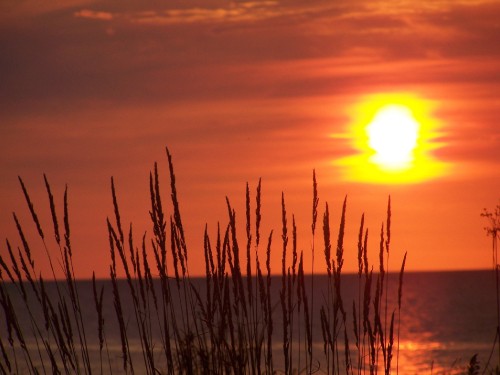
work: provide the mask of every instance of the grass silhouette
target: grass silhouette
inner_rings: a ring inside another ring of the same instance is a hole
[[[16,215],[14,219],[22,245],[17,251],[6,241],[9,259],[0,258],[0,302],[8,335],[0,338],[0,373],[61,374],[121,373],[160,374],[286,374],[324,372],[331,374],[390,374],[399,372],[399,325],[402,306],[403,281],[406,253],[401,265],[396,309],[388,305],[388,279],[391,236],[391,203],[389,198],[386,221],[380,231],[380,244],[377,271],[368,262],[368,231],[361,216],[357,247],[358,273],[358,299],[344,302],[342,291],[344,252],[344,234],[347,199],[343,202],[341,219],[333,242],[328,203],[320,215],[316,176],[313,172],[312,237],[312,258],[319,249],[315,239],[318,216],[322,219],[324,269],[306,272],[303,252],[297,249],[297,230],[294,216],[289,217],[284,194],[281,201],[282,219],[280,244],[282,255],[280,284],[276,284],[270,262],[275,236],[273,232],[260,234],[261,210],[261,180],[256,190],[254,215],[252,215],[250,188],[246,187],[245,246],[241,248],[235,210],[227,198],[228,224],[218,227],[216,238],[211,238],[206,228],[203,244],[205,274],[201,283],[190,276],[189,258],[171,155],[167,149],[172,213],[165,212],[157,165],[151,170],[149,183],[151,206],[149,210],[153,236],[136,239],[130,225],[127,229],[122,222],[114,180],[111,178],[111,193],[114,209],[113,218],[107,220],[110,257],[109,272],[110,283],[99,282],[93,274],[91,287],[95,312],[93,325],[88,323],[82,312],[81,286],[75,279],[68,207],[68,193],[65,189],[62,221],[58,215],[48,178],[44,179],[53,226],[49,231],[42,227],[24,181],[19,179],[30,213],[50,264],[52,276],[46,280],[35,266],[30,244]],[[116,358],[110,354],[109,319],[118,325],[120,340],[120,366],[116,370]],[[327,289],[324,297],[316,296],[315,276],[327,274]],[[113,303],[114,317],[105,316],[106,292]],[[65,279],[56,283],[55,264],[62,265]],[[139,338],[139,356],[135,356],[131,336]],[[14,297],[18,299],[27,317],[23,318],[13,302]],[[322,337],[314,337],[314,324],[320,324]],[[47,238],[50,230],[55,241],[55,252]],[[260,259],[258,249],[265,249],[266,259]],[[313,344],[322,340],[322,347],[318,351]],[[353,317],[346,316],[352,304]],[[119,283],[126,283],[126,288],[120,288]]]

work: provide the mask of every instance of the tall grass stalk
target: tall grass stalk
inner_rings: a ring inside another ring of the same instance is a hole
[[[315,273],[314,269],[315,261],[315,232],[318,212],[317,209],[319,202],[317,185],[316,174],[315,170],[313,170],[313,188],[312,211],[312,222],[311,226],[312,232],[311,257],[311,312],[314,316],[314,277]],[[308,368],[309,374],[312,370],[312,362],[313,361],[309,360],[309,366]],[[312,332],[312,325],[313,323],[311,319],[310,323],[306,322],[306,324],[309,324],[309,332]],[[307,312],[305,305],[304,307],[304,311]],[[305,298],[304,301],[308,301]],[[312,336],[311,339],[312,342]]]
[[[398,293],[398,316],[397,339],[397,352],[396,373],[400,372],[399,371],[399,355],[400,349],[399,351],[400,343],[400,333],[401,311],[402,302],[403,280],[404,272],[407,256],[407,252],[405,252],[399,276]]]

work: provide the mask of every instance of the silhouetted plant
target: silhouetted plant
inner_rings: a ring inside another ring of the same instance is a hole
[[[493,212],[488,211],[487,209],[483,209],[481,216],[485,218],[488,223],[485,229],[487,236],[492,238],[492,262],[495,275],[496,298],[497,325],[496,330],[495,343],[498,347],[498,363],[500,366],[500,265],[498,262],[498,239],[500,235],[500,204],[498,204]],[[486,366],[488,367],[491,357],[490,358]]]
[[[298,250],[295,217],[291,215],[291,227],[283,193],[281,204],[281,239],[282,251],[281,283],[278,301],[272,283],[271,258],[273,231],[267,236],[265,267],[259,258],[261,222],[261,180],[256,189],[256,207],[253,216],[248,183],[246,189],[246,252],[240,253],[237,216],[228,197],[226,201],[228,218],[225,226],[217,225],[216,239],[212,242],[206,225],[203,244],[205,267],[204,284],[199,284],[191,278],[189,268],[190,254],[185,236],[172,158],[167,149],[172,213],[165,213],[158,170],[155,162],[149,181],[152,239],[143,234],[137,243],[131,224],[125,225],[119,206],[115,180],[111,178],[112,218],[107,220],[110,261],[109,272],[115,323],[118,327],[121,357],[119,372],[154,374],[272,374],[278,369],[287,374],[312,373],[325,367],[328,374],[360,374],[391,373],[394,351],[399,358],[399,328],[405,256],[400,270],[397,310],[389,311],[388,296],[388,279],[391,230],[391,207],[389,198],[386,221],[380,232],[379,272],[374,274],[368,260],[368,233],[362,215],[358,241],[358,298],[352,301],[354,339],[350,338],[346,308],[342,289],[347,198],[343,202],[335,245],[331,243],[332,232],[328,202],[323,215],[323,235],[327,288],[319,309],[315,310],[317,287],[314,278],[316,272],[311,265],[310,290],[306,282],[304,252]],[[112,372],[116,362],[109,350],[108,320],[104,317],[105,289],[92,275],[92,295],[95,307],[97,342],[91,343],[88,338],[88,326],[83,317],[79,283],[75,280],[67,187],[63,199],[63,232],[61,236],[55,202],[48,179],[44,176],[56,247],[64,277],[64,282],[58,282],[48,239],[23,180],[19,179],[30,214],[49,261],[56,292],[51,295],[47,290],[46,281],[36,267],[31,246],[16,214],[14,218],[22,246],[16,253],[10,243],[6,242],[10,263],[0,257],[0,304],[7,330],[7,337],[0,337],[0,373],[47,373],[84,374]],[[315,237],[319,200],[316,175],[313,171],[312,237],[311,258],[315,256]],[[324,360],[313,349],[313,322],[319,322],[322,328]],[[28,321],[20,321],[12,300],[14,292],[28,312]],[[277,369],[278,356],[272,349],[281,333],[284,368]],[[140,344],[140,359],[133,355],[132,334]],[[126,287],[118,287],[122,276]],[[34,337],[34,344],[27,341],[27,336]]]
[[[479,375],[480,371],[480,367],[479,362],[477,356],[477,354],[474,354],[471,358],[468,365],[467,370],[467,375]]]

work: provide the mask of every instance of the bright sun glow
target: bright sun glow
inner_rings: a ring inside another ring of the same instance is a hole
[[[353,151],[351,155],[338,159],[334,163],[339,166],[345,180],[360,182],[385,184],[390,183],[398,184],[422,182],[444,176],[449,172],[450,168],[449,164],[437,159],[434,153],[436,149],[442,148],[445,144],[442,140],[444,135],[441,122],[433,116],[436,103],[413,94],[403,93],[370,95],[363,98],[349,109],[350,122],[345,133],[332,135],[333,138],[341,139],[349,143]]]
[[[408,108],[400,105],[389,105],[380,109],[366,128],[369,140],[369,146],[376,152],[371,159],[382,167],[394,169],[399,169],[407,167],[413,161],[413,151],[417,144],[419,129],[419,125]]]

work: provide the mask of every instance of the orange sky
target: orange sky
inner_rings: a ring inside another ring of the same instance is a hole
[[[175,1],[163,2],[23,1],[8,0],[0,3],[0,234],[16,246],[20,245],[11,212],[16,211],[32,240],[33,250],[44,273],[49,273],[16,176],[23,177],[47,232],[52,228],[42,173],[47,173],[61,211],[64,185],[69,185],[70,213],[77,277],[106,276],[110,262],[105,218],[113,214],[109,179],[115,177],[124,222],[133,222],[138,241],[144,231],[153,232],[148,221],[149,201],[148,176],[155,160],[159,162],[165,200],[169,199],[165,145],[173,154],[182,213],[188,236],[192,274],[204,273],[202,243],[205,222],[213,236],[218,222],[227,225],[225,197],[229,196],[243,229],[245,186],[248,180],[253,193],[262,176],[263,209],[262,238],[274,230],[273,258],[278,272],[281,258],[281,191],[285,193],[289,223],[294,212],[299,230],[299,247],[308,256],[311,246],[312,169],[316,169],[319,187],[320,217],[328,200],[335,239],[343,197],[348,194],[345,270],[356,270],[356,238],[361,215],[364,211],[371,234],[372,262],[376,260],[379,227],[385,219],[387,199],[391,194],[393,215],[392,245],[394,268],[398,269],[404,251],[408,251],[407,270],[490,268],[491,264],[490,244],[483,230],[485,223],[479,215],[485,207],[493,209],[500,199],[500,96],[499,1],[384,2],[370,1]],[[430,103],[429,113],[436,125],[432,157],[446,165],[448,173],[402,184],[351,177],[339,161],[356,154],[353,112],[367,96],[412,94]],[[322,232],[316,235],[317,267],[323,269]],[[0,250],[2,258],[9,258],[4,240]]]

